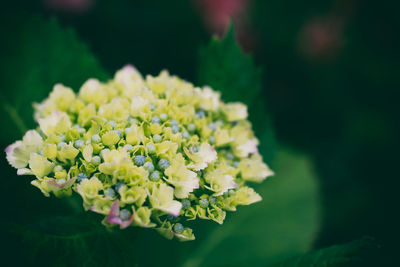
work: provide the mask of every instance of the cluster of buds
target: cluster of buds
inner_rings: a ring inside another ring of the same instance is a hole
[[[220,94],[207,87],[199,88],[163,70],[156,78],[149,75],[144,78],[133,66],[126,66],[115,74],[114,79],[104,83],[92,78],[85,82],[77,94],[70,88],[57,83],[47,99],[35,106],[35,117],[39,128],[27,132],[24,137],[6,148],[7,160],[17,171],[18,175],[33,175],[37,178],[30,182],[46,196],[54,195],[58,197],[69,196],[75,192],[82,197],[84,209],[104,215],[103,225],[125,228],[131,225],[157,229],[162,234],[168,238],[176,237],[180,240],[194,240],[193,231],[184,223],[197,218],[212,220],[222,224],[225,218],[226,211],[235,211],[238,205],[248,205],[261,200],[261,196],[246,184],[250,182],[260,182],[273,173],[263,161],[257,149],[258,142],[251,129],[251,125],[247,119],[247,107],[240,103],[223,103],[220,99]]]

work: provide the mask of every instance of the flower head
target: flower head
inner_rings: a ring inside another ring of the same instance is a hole
[[[274,174],[263,161],[257,149],[258,142],[247,119],[247,107],[240,103],[225,103],[220,100],[220,94],[209,87],[199,88],[164,71],[158,76],[143,76],[131,65],[116,72],[115,78],[105,83],[90,78],[76,94],[70,88],[57,84],[48,98],[35,106],[35,117],[39,125],[37,129],[28,131],[21,140],[17,141],[6,148],[7,160],[17,171],[18,175],[34,175],[33,185],[39,188],[45,196],[65,197],[75,193],[81,195],[84,209],[106,216],[103,222],[107,227],[118,226],[122,229],[131,225],[155,229],[168,238],[176,238],[183,241],[195,239],[192,230],[185,225],[185,221],[196,219],[207,219],[223,224],[227,210],[232,211],[239,205],[248,205],[261,200],[261,196],[245,184],[249,181],[259,182]]]

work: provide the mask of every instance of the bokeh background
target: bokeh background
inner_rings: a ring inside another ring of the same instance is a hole
[[[198,265],[232,266],[229,262],[220,261],[210,250],[215,250],[228,255],[249,242],[245,227],[240,227],[248,218],[262,213],[265,206],[266,216],[281,218],[282,247],[291,240],[290,235],[296,235],[298,239],[306,239],[311,244],[304,252],[350,242],[368,236],[376,246],[370,263],[393,266],[397,263],[399,228],[399,135],[400,43],[398,6],[392,1],[329,0],[325,1],[259,0],[208,0],[174,1],[152,0],[143,1],[57,0],[27,1],[3,1],[0,11],[1,21],[1,99],[22,94],[38,101],[49,93],[49,87],[44,95],[33,90],[23,93],[13,86],[13,81],[18,81],[18,72],[29,70],[29,78],[21,86],[29,87],[29,81],[36,75],[47,75],[38,70],[41,65],[46,65],[45,73],[56,72],[51,66],[67,64],[65,71],[74,72],[74,68],[63,61],[70,55],[61,48],[55,52],[49,48],[52,42],[64,41],[65,50],[78,45],[58,35],[51,38],[47,31],[28,28],[40,20],[57,19],[57,27],[73,29],[77,39],[82,41],[104,69],[99,78],[105,78],[127,63],[135,65],[142,73],[156,74],[163,69],[191,81],[199,81],[199,48],[208,45],[212,35],[223,36],[231,19],[235,27],[237,41],[245,52],[253,55],[255,65],[262,68],[262,92],[259,99],[266,114],[250,113],[256,123],[269,125],[268,140],[275,139],[277,143],[266,148],[278,147],[275,158],[266,151],[265,156],[276,169],[282,170],[279,179],[271,180],[272,196],[263,196],[267,203],[255,210],[240,210],[236,216],[243,216],[242,221],[233,226],[236,238],[233,247],[213,243],[230,238],[216,234],[214,229],[201,231],[218,235],[207,237],[200,245],[171,244],[174,256],[196,249],[192,259],[202,258]],[[2,172],[2,240],[7,256],[7,263],[47,264],[54,255],[46,255],[35,240],[33,247],[39,248],[31,262],[21,251],[27,243],[26,238],[16,234],[19,223],[27,219],[34,221],[44,214],[62,215],[63,200],[46,200],[30,186],[28,180],[16,177],[1,156]],[[282,204],[286,195],[299,194],[279,186],[286,183],[306,194],[313,194],[312,212],[303,207],[302,198],[295,198],[289,209]],[[147,240],[143,248],[135,247],[136,252],[151,253],[154,242],[168,248],[169,244],[150,233],[137,230],[138,240]],[[2,147],[20,137],[9,131],[10,120],[2,116]],[[254,261],[251,254],[244,254],[235,264],[268,265],[268,256],[260,249],[260,261]],[[93,73],[77,73],[71,81],[76,87]],[[46,54],[47,48],[60,57],[50,60],[33,54]],[[22,100],[19,104],[25,112],[32,112],[30,105]],[[137,260],[130,265],[152,265],[152,261]],[[282,212],[293,213],[290,218],[300,219],[288,222]],[[313,189],[298,189],[304,187],[302,183],[312,183]],[[90,65],[90,58],[81,60],[82,66]],[[269,226],[261,224],[257,231],[262,232]],[[188,266],[196,266],[190,259],[183,262]],[[312,176],[312,181],[301,179],[302,175]],[[314,229],[302,228],[303,224],[312,224]],[[71,259],[65,259],[66,267]],[[276,205],[272,211],[268,206]]]

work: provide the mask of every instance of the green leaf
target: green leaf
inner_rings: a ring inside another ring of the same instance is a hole
[[[240,101],[250,105],[259,94],[261,90],[261,69],[255,66],[252,57],[244,54],[240,47],[235,41],[235,36],[233,26],[230,26],[226,34],[223,39],[213,38],[207,46],[199,49],[198,75],[199,85],[210,85],[213,89],[221,91],[222,97],[225,101]]]
[[[249,55],[245,54],[235,40],[235,36],[233,24],[231,24],[226,34],[221,40],[214,36],[208,45],[199,49],[198,66],[198,79],[199,85],[208,85],[221,92],[221,98],[226,101],[239,101],[248,105],[249,113],[249,119],[253,124],[253,128],[257,137],[262,138],[260,146],[260,150],[264,151],[263,156],[268,163],[272,160],[274,152],[275,142],[274,132],[272,128],[263,97],[261,97],[262,81],[262,69],[254,64],[253,58]]]
[[[7,227],[9,240],[19,240],[18,244],[9,243],[8,246],[15,246],[14,250],[18,251],[19,259],[13,258],[12,266],[21,265],[30,265],[40,262],[42,266],[129,266],[135,263],[135,258],[131,256],[135,249],[132,245],[132,240],[125,237],[126,232],[114,231],[107,231],[105,227],[95,220],[91,220],[89,216],[85,215],[79,216],[54,216],[49,218],[45,218],[33,223],[25,225],[14,224],[10,223],[6,224],[1,224],[2,227]]]
[[[198,239],[196,246],[183,262],[181,266],[263,266],[307,252],[310,248],[319,225],[318,203],[316,179],[312,170],[310,160],[306,157],[297,155],[282,148],[276,154],[273,166],[277,175],[258,186],[257,190],[263,197],[263,201],[257,204],[239,209],[238,212],[228,215],[223,226],[209,227],[200,233],[204,235]],[[271,163],[276,146],[273,131],[266,108],[265,102],[261,96],[262,83],[261,78],[261,70],[255,66],[252,58],[244,54],[236,43],[233,28],[230,27],[225,37],[221,40],[214,38],[208,46],[200,49],[198,75],[200,84],[209,85],[214,89],[221,91],[223,99],[227,101],[240,101],[246,103],[249,107],[249,118],[252,122],[256,135],[260,140],[260,151],[267,163]]]
[[[285,267],[328,266],[342,267],[347,266],[380,266],[377,262],[376,263],[379,247],[371,238],[364,238],[362,239],[353,241],[349,243],[341,245],[337,245],[330,247],[310,252],[304,255],[290,259],[281,263],[273,265],[277,267],[280,266]]]
[[[70,29],[64,30],[55,19],[48,21],[38,17],[20,18],[4,19],[3,25],[13,25],[13,27],[0,26],[5,28],[4,38],[0,47],[0,54],[2,59],[0,63],[0,71],[2,75],[0,82],[0,115],[2,119],[2,124],[6,126],[2,128],[0,139],[3,144],[9,143],[22,136],[25,131],[34,127],[32,103],[40,101],[47,97],[54,84],[62,83],[77,90],[86,79],[93,77],[101,79],[108,77],[97,61],[89,51],[86,45],[78,40],[75,33]]]
[[[2,130],[0,136],[0,144],[6,145],[21,137],[28,129],[36,127],[33,118],[32,102],[38,102],[46,98],[56,83],[62,83],[76,90],[89,78],[94,77],[104,80],[108,76],[88,49],[86,45],[78,40],[75,33],[69,29],[64,29],[54,20],[47,20],[37,17],[10,14],[9,16],[0,18],[2,35],[7,37],[0,42],[0,72],[2,76],[0,80],[0,113],[2,125]],[[70,212],[61,200],[44,198],[40,193],[33,189],[27,180],[15,175],[15,170],[8,166],[3,156],[1,163],[3,177],[7,188],[13,189],[4,191],[1,198],[4,203],[8,203],[3,209],[3,213],[7,215],[9,223],[2,223],[2,236],[7,243],[7,257],[5,261],[12,260],[11,265],[15,266],[17,261],[29,265],[38,262],[45,266],[67,266],[66,262],[72,262],[79,266],[91,259],[90,254],[93,248],[101,244],[89,241],[98,236],[92,234],[95,224],[87,224],[87,220],[72,220],[67,217],[59,218],[57,214]],[[102,227],[97,220],[96,225]],[[31,221],[37,221],[34,225]],[[51,260],[60,262],[50,262]]]
[[[225,223],[221,226],[215,227],[188,257],[181,266],[262,266],[275,263],[287,258],[307,252],[310,248],[319,227],[319,217],[318,190],[310,159],[305,156],[296,154],[286,149],[279,149],[276,154],[275,167],[276,177],[269,178],[256,189],[263,198],[262,202],[240,209],[226,218]]]

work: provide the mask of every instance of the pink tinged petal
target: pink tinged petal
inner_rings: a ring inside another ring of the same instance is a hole
[[[108,220],[112,220],[111,219],[119,216],[119,200],[115,200],[112,205],[109,213],[107,219],[108,222],[111,222]]]
[[[199,180],[197,177],[196,182],[196,183],[194,187],[192,188],[194,189],[198,189],[199,187]]]
[[[43,139],[40,135],[36,130],[28,130],[25,134],[23,138],[24,142],[33,143],[40,140],[41,143],[43,141]]]
[[[119,217],[110,217],[112,218],[108,218],[107,221],[108,223],[115,224],[119,224],[119,226],[122,222],[122,218],[121,220]]]
[[[52,179],[47,181],[47,185],[51,188],[50,189],[57,191],[66,188],[70,187],[75,182],[76,178],[76,177],[69,179],[65,182],[60,184],[57,182],[57,179]]]
[[[10,145],[5,148],[5,152],[8,154],[10,154],[13,150],[14,145]]]
[[[22,175],[33,175],[32,171],[30,169],[26,168],[21,168],[23,169],[18,169],[17,171],[17,175],[21,176]]]
[[[170,206],[169,209],[171,213],[169,213],[175,217],[178,217],[181,209],[182,207],[182,206],[181,202],[177,201],[173,201]]]
[[[21,149],[23,145],[22,141],[16,141],[16,142],[10,145],[5,148],[6,156],[6,158],[9,164],[13,167],[17,169],[24,168],[28,163],[25,159],[16,157],[15,154],[19,154],[16,152],[23,152]]]
[[[137,69],[132,65],[130,64],[125,65],[122,69],[123,70],[133,71],[137,71]]]
[[[274,171],[270,170],[265,173],[265,177],[267,177],[274,176],[275,175]]]
[[[77,178],[75,177],[70,179],[68,179],[64,184],[63,182],[63,187],[68,187],[72,186],[75,181]]]
[[[133,214],[130,216],[128,220],[122,220],[119,216],[119,200],[115,200],[112,205],[109,213],[107,217],[107,222],[111,224],[116,224],[120,225],[120,228],[123,229],[127,227],[132,223],[133,219]]]
[[[124,221],[123,220],[120,224],[120,228],[122,229],[127,228],[130,224],[131,226],[131,224],[133,220],[133,213],[129,218],[128,220]]]

